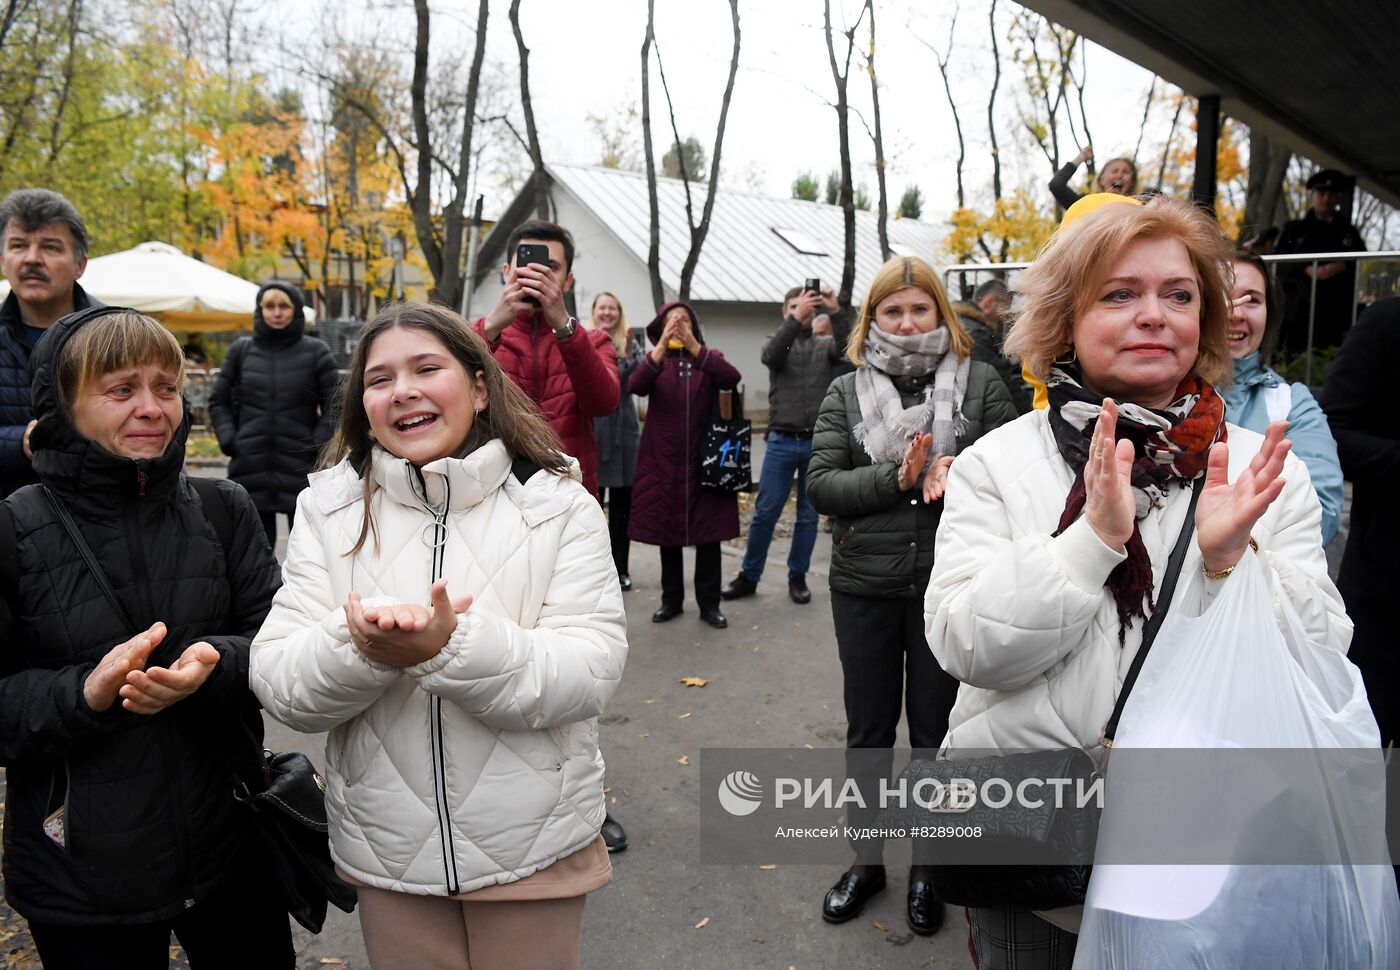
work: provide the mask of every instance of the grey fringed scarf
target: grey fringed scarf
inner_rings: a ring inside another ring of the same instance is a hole
[[[855,384],[862,419],[852,433],[874,462],[901,462],[915,433],[931,431],[933,439],[928,460],[930,466],[938,456],[955,454],[957,434],[966,429],[961,407],[966,391],[970,357],[959,360],[950,350],[951,334],[945,325],[924,333],[903,336],[886,333],[872,325],[866,333],[862,354],[865,365],[856,371]],[[891,376],[922,376],[934,372],[932,388],[926,389],[924,401],[905,409]]]

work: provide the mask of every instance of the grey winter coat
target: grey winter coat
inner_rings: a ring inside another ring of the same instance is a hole
[[[643,353],[640,340],[632,339],[630,354],[619,354],[618,365],[622,392],[618,407],[609,415],[594,418],[594,432],[597,444],[597,476],[599,489],[632,487],[635,478],[637,453],[641,433],[634,397],[627,389],[631,374],[641,362]]]
[[[833,591],[879,599],[923,598],[933,564],[935,535],[943,510],[943,500],[924,504],[917,488],[902,492],[898,486],[898,462],[874,463],[851,431],[862,420],[853,373],[834,380],[818,415],[807,479],[808,498],[818,512],[835,517],[829,585]],[[1004,383],[991,366],[974,360],[970,365],[962,411],[967,427],[956,439],[959,453],[986,433],[1017,417]],[[921,399],[923,387],[933,382],[933,375],[892,378],[906,408]]]
[[[770,372],[769,407],[769,429],[791,434],[810,435],[813,431],[818,413],[844,353],[849,333],[849,315],[843,312],[832,314],[833,337],[816,337],[796,319],[789,316],[765,344],[760,358]]]

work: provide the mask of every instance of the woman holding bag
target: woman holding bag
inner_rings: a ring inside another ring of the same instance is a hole
[[[352,358],[330,467],[311,475],[289,543],[284,586],[254,644],[250,682],[270,714],[300,731],[328,731],[326,799],[333,857],[347,879],[357,884],[366,951],[375,970],[403,968],[558,970],[577,966],[585,894],[606,885],[612,873],[599,831],[605,812],[596,718],[619,681],[626,652],[625,619],[601,510],[537,411],[495,362],[485,342],[453,312],[436,306],[403,302],[384,310],[366,328]]]
[[[258,967],[291,969],[295,962],[286,908],[245,809],[234,797],[234,773],[254,777],[263,728],[256,698],[247,687],[249,647],[281,580],[256,511],[241,485],[219,480],[208,498],[183,473],[190,417],[181,395],[185,360],[177,339],[152,317],[121,307],[98,307],[65,317],[48,330],[33,354],[34,468],[40,481],[10,495],[3,504],[0,539],[8,548],[0,621],[7,656],[0,685],[0,756],[8,774],[3,857],[6,899],[26,918],[44,966],[52,970],[106,967],[134,970],[168,967],[172,931],[196,969]],[[229,527],[226,544],[204,502],[221,502]]]
[[[830,585],[833,617],[843,673],[849,773],[859,779],[868,805],[876,804],[875,781],[889,774],[901,711],[905,712],[912,748],[938,748],[944,734],[958,683],[937,667],[924,642],[921,603],[931,566],[946,477],[961,449],[1017,415],[1005,385],[991,365],[972,360],[973,342],[953,310],[933,268],[915,257],[894,257],[876,273],[847,353],[858,369],[833,381],[817,417],[808,476],[808,497],[818,512],[835,517]],[[829,923],[845,923],[860,914],[867,899],[885,887],[882,839],[855,842],[856,862],[825,895],[821,915]],[[932,892],[927,866],[916,864],[910,871],[905,913],[911,930],[924,936],[936,932],[943,920],[943,905]],[[872,812],[851,817],[857,825],[876,820]]]
[[[720,611],[721,587],[720,542],[739,536],[737,495],[700,486],[701,445],[704,426],[713,408],[717,390],[737,388],[741,374],[720,353],[705,345],[696,313],[686,302],[664,304],[646,330],[654,346],[628,380],[630,393],[649,398],[646,421],[641,437],[629,538],[661,547],[662,602],[651,618],[654,623],[666,622],[683,613],[684,589],[682,547],[695,546],[694,587],[702,621],[717,629],[728,628],[727,620]]]
[[[1322,554],[1319,505],[1303,464],[1290,454],[1283,421],[1262,435],[1225,423],[1224,403],[1213,383],[1229,380],[1229,246],[1211,217],[1185,202],[1162,197],[1102,206],[1078,218],[1072,211],[1031,268],[1018,277],[1017,321],[1005,349],[1048,385],[1049,405],[994,433],[960,456],[950,476],[938,552],[924,603],[928,642],[943,668],[962,681],[945,744],[951,749],[1015,750],[1077,747],[1095,751],[1151,615],[1166,608],[1199,610],[1199,604],[1155,602],[1173,545],[1184,527],[1195,481],[1203,475],[1183,571],[1202,571],[1207,602],[1245,556],[1260,556],[1315,643],[1345,651],[1352,630]],[[1073,960],[1080,906],[1044,912],[991,908],[969,909],[970,943],[978,967],[1041,967],[1068,968]]]

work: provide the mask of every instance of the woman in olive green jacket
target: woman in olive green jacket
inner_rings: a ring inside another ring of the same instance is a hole
[[[922,603],[934,559],[934,543],[949,468],[956,454],[984,433],[1018,417],[1006,386],[992,366],[971,359],[973,342],[957,318],[933,269],[917,258],[895,256],[875,276],[847,351],[858,370],[834,380],[818,414],[807,481],[809,500],[818,511],[834,518],[830,581],[833,615],[843,673],[847,721],[847,771],[860,785],[872,810],[851,813],[856,828],[874,822],[878,779],[888,775],[901,709],[906,710],[911,747],[936,749],[942,744],[958,683],[940,669],[925,640]],[[866,900],[885,887],[882,840],[855,840],[856,862],[825,895],[822,918],[834,924],[859,915]],[[928,936],[942,924],[942,905],[932,894],[926,865],[911,868],[907,902],[907,920],[912,931]]]

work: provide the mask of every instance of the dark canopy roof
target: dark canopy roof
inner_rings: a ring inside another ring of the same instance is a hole
[[[1222,112],[1284,143],[1296,153],[1356,176],[1362,187],[1395,206],[1400,203],[1400,4],[1393,0],[1246,0],[1232,5],[1213,0],[1020,0],[1024,5],[1157,74],[1195,96],[1219,95]]]

